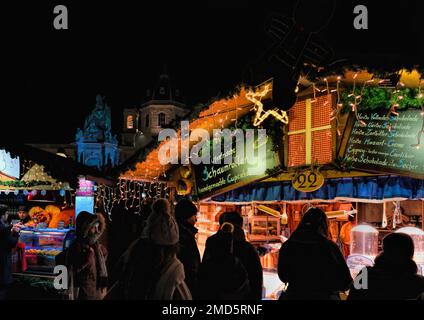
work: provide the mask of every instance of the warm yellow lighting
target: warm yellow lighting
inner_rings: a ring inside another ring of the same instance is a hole
[[[251,90],[246,93],[246,98],[253,103],[254,103],[256,112],[253,125],[258,126],[271,115],[275,117],[278,120],[284,123],[284,124],[288,124],[289,120],[286,112],[276,108],[272,110],[267,110],[266,113],[263,109],[263,104],[260,99],[264,98],[271,90],[271,84],[266,84],[262,90],[258,90],[254,92]]]

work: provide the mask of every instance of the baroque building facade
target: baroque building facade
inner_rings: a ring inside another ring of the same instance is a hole
[[[86,117],[83,128],[78,128],[75,136],[75,140],[70,143],[58,144],[30,144],[34,147],[72,159],[89,166],[102,170],[114,167],[123,162],[135,153],[139,149],[144,147],[154,139],[156,139],[161,129],[169,126],[173,120],[184,117],[189,113],[180,90],[172,86],[169,75],[165,71],[160,75],[155,87],[146,90],[141,103],[133,108],[127,108],[123,110],[123,120],[119,140],[117,135],[112,133],[112,118],[111,109],[107,104],[104,97],[97,95],[95,105],[90,114]]]

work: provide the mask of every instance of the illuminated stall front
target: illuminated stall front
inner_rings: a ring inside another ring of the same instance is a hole
[[[162,181],[170,189],[169,198],[175,203],[182,197],[193,199],[198,203],[198,245],[202,254],[207,238],[219,230],[219,216],[226,211],[237,211],[243,216],[246,238],[258,249],[264,271],[264,298],[276,299],[285,286],[277,277],[278,252],[281,246],[297,227],[304,213],[311,207],[320,207],[329,217],[331,236],[343,253],[354,276],[360,266],[370,265],[381,249],[381,240],[387,234],[406,226],[423,229],[424,200],[424,157],[421,137],[424,127],[424,99],[419,88],[424,84],[419,73],[400,71],[395,86],[385,86],[386,80],[366,71],[345,71],[341,74],[312,81],[300,78],[296,104],[285,114],[271,106],[272,81],[251,89],[242,88],[235,96],[219,100],[192,113],[189,120],[190,130],[201,128],[209,133],[211,147],[223,138],[215,136],[214,129],[228,129],[233,132],[237,129],[267,129],[266,156],[259,161],[247,161],[231,165],[223,163],[204,164],[182,163],[179,152],[179,164],[162,165],[158,159],[160,148],[168,142],[163,141],[151,146],[144,155],[138,158],[136,166],[125,171],[120,177],[125,184],[134,181]],[[180,151],[184,138],[178,129],[174,144]],[[418,233],[416,247],[420,248],[422,239]],[[262,118],[264,111],[273,116],[267,119]],[[233,144],[229,154],[238,154]],[[195,142],[190,140],[188,145],[191,150]],[[421,261],[418,249],[417,262]],[[382,142],[381,137],[388,141]]]
[[[94,183],[112,183],[95,170],[76,163],[72,160],[68,159],[28,146],[12,146],[6,145],[4,150],[0,150],[1,167],[0,178],[0,203],[7,204],[10,222],[14,224],[20,224],[20,235],[17,248],[12,255],[14,276],[26,282],[31,277],[50,281],[53,277],[53,271],[56,264],[56,256],[71,244],[75,237],[75,206],[79,207],[80,203],[75,204],[75,195],[93,198],[94,194]],[[94,213],[94,206],[86,207],[80,209]]]

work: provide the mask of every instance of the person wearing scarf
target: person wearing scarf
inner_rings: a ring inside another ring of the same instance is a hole
[[[76,219],[76,239],[71,245],[67,251],[66,256],[66,264],[71,283],[70,295],[70,299],[87,300],[99,300],[103,299],[107,291],[108,283],[108,273],[106,265],[107,251],[103,245],[97,241],[105,230],[105,221],[102,215],[99,214],[95,215],[84,211],[79,213]]]

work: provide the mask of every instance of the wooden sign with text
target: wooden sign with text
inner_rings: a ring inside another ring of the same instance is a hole
[[[353,168],[378,172],[391,173],[410,176],[416,178],[424,178],[424,144],[418,148],[416,147],[418,134],[422,128],[423,118],[421,114],[421,110],[414,110],[410,110],[400,111],[398,116],[390,123],[387,115],[387,111],[375,111],[359,112],[359,119],[365,122],[366,126],[362,127],[359,122],[351,119],[351,128],[349,136],[345,138],[339,154],[345,157],[343,158],[352,164]],[[392,125],[390,131],[388,125]]]

